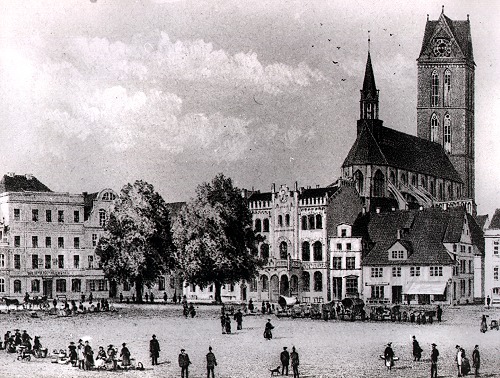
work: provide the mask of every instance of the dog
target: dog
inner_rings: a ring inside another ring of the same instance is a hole
[[[280,375],[280,366],[276,367],[278,368],[273,369],[269,369],[271,373],[271,376],[273,376],[275,372],[277,376]]]

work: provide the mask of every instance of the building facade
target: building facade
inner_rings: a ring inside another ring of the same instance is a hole
[[[500,209],[497,209],[494,214],[489,225],[484,234],[485,243],[484,272],[484,286],[485,290],[484,295],[485,301],[489,297],[493,306],[500,307]]]

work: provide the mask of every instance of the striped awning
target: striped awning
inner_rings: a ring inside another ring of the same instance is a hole
[[[446,281],[417,281],[409,284],[406,293],[410,295],[419,294],[442,295],[446,287],[447,283]]]

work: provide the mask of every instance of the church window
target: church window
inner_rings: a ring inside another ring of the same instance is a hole
[[[422,176],[421,179],[421,187],[425,189],[426,191],[427,189],[427,180],[425,176]]]
[[[401,176],[401,182],[403,185],[407,185],[408,184],[407,175],[404,173],[402,173]]]
[[[314,261],[321,261],[323,260],[322,251],[322,245],[320,241],[318,241],[313,244],[313,255]]]
[[[255,232],[261,232],[261,221],[260,219],[256,219],[255,222]]]
[[[448,199],[453,199],[453,188],[452,184],[449,184],[448,187]]]
[[[290,226],[290,216],[291,215],[287,214],[285,216],[285,224],[286,226]]]
[[[308,292],[310,291],[310,273],[306,271],[303,271],[302,274],[302,287],[303,291]]]
[[[283,219],[282,215],[278,215],[278,226],[283,226]]]
[[[444,76],[444,106],[450,106],[451,83],[451,72],[448,70],[446,70]]]
[[[434,113],[431,118],[430,138],[431,141],[434,142],[438,142],[438,138],[439,122],[437,115]]]
[[[316,217],[316,227],[317,229],[321,229],[323,228],[322,225],[322,216],[321,214],[317,214]]]
[[[267,218],[266,217],[263,221],[263,232],[269,232],[269,219]]]
[[[302,261],[310,261],[310,246],[309,242],[304,242],[302,245]]]
[[[308,221],[307,216],[303,215],[305,216],[302,216],[301,220],[302,226],[302,230],[307,230],[308,228]]]
[[[411,185],[413,186],[417,186],[417,176],[415,175],[411,175]]]
[[[439,79],[437,71],[432,72],[431,85],[431,106],[433,107],[437,107],[439,102]]]
[[[430,183],[430,191],[431,195],[435,197],[436,195],[436,193],[435,182],[431,180]]]
[[[356,189],[360,195],[362,195],[364,188],[364,178],[362,173],[359,170],[355,172],[354,176]]]
[[[382,197],[384,194],[384,180],[385,182],[384,176],[380,170],[377,170],[374,176],[373,196],[378,197]]]
[[[444,141],[444,148],[447,153],[451,153],[451,118],[449,114],[446,114],[444,118],[444,133],[443,137]]]
[[[396,183],[395,173],[392,170],[390,173],[390,182],[395,185]]]
[[[444,188],[443,183],[440,182],[438,185],[438,198],[439,200],[443,200],[444,198]]]

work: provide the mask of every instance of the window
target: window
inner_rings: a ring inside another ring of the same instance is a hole
[[[287,243],[284,241],[282,242],[281,242],[279,247],[280,253],[280,259],[287,259],[288,257],[287,247]]]
[[[57,279],[56,282],[56,292],[58,292],[62,293],[66,292],[66,280],[64,279]]]
[[[38,236],[32,236],[32,247],[34,248],[38,248]]]
[[[431,266],[430,269],[430,276],[443,276],[443,267],[439,266],[440,267],[435,267]]]
[[[341,234],[340,236],[344,238],[347,237],[347,229],[341,229]]]
[[[269,232],[269,219],[267,218],[266,217],[263,221],[263,232]]]
[[[79,249],[80,247],[80,238],[78,237],[74,237],[74,249]]]
[[[158,281],[158,290],[162,291],[165,290],[165,279],[164,277],[160,277]]]
[[[98,239],[98,235],[96,234],[92,234],[92,246],[95,247],[97,246]]]
[[[391,259],[393,260],[397,260],[404,259],[404,251],[402,250],[392,250],[391,253]]]
[[[322,248],[322,244],[320,241],[316,241],[313,245],[313,257],[314,261],[322,261],[323,259]]]
[[[305,292],[309,292],[310,290],[310,273],[306,271],[305,270],[302,274],[302,278],[303,290]]]
[[[448,199],[453,199],[453,188],[452,184],[449,184],[448,187]]]
[[[357,193],[361,195],[363,194],[364,186],[364,178],[362,173],[359,170],[355,172],[354,177],[356,190],[359,192]]]
[[[286,227],[290,226],[290,216],[291,215],[287,214],[285,216],[285,226],[288,226]]]
[[[352,276],[350,277],[346,277],[346,294],[349,295],[353,296],[358,294],[358,277]]]
[[[105,192],[102,197],[103,200],[107,201],[111,201],[116,199],[116,195],[113,193],[109,192]]]
[[[130,291],[131,287],[130,288],[130,283],[127,281],[126,280],[123,284],[123,290],[126,291]],[[174,287],[174,285],[171,285],[171,287]]]
[[[58,221],[59,223],[63,223],[64,221],[64,211],[62,210],[58,210]]]
[[[306,230],[308,229],[307,225],[308,227],[308,221],[307,216],[302,216],[301,219],[302,230]]]
[[[322,229],[322,216],[321,214],[317,214],[316,217],[316,228],[318,229]]]
[[[22,292],[21,281],[19,280],[15,280],[14,283],[14,293],[20,293]]]
[[[79,223],[80,221],[80,212],[77,210],[75,210],[74,213],[74,223]]]
[[[4,278],[0,278],[0,293],[4,293],[5,291],[5,280]]]
[[[261,220],[260,219],[256,219],[255,222],[255,232],[261,232],[262,228]]]
[[[392,184],[396,184],[396,177],[394,171],[391,170],[389,175],[389,179]]]
[[[383,268],[381,267],[372,267],[371,270],[371,276],[372,278],[376,278],[383,277]]]
[[[346,257],[346,269],[351,270],[356,269],[355,262],[355,257]]]
[[[415,175],[411,175],[411,185],[413,186],[417,186],[417,176]]]
[[[450,105],[451,84],[451,72],[448,70],[446,70],[444,76],[444,106],[449,107]]]
[[[38,255],[37,254],[33,254],[32,257],[32,269],[38,269],[39,267],[38,259]]]
[[[499,252],[500,241],[497,240],[493,242],[493,254],[498,256]]]
[[[384,176],[380,170],[377,170],[374,176],[373,196],[378,197],[383,197],[384,195]]]
[[[261,275],[261,279],[262,291],[264,291],[264,292],[269,290],[269,281],[267,276],[263,275],[262,277]]]
[[[257,280],[254,278],[253,277],[250,281],[250,292],[257,292]]]
[[[302,261],[310,261],[310,246],[309,242],[303,242],[302,247]]]
[[[421,179],[421,187],[427,190],[427,180],[425,176],[422,176]]]
[[[438,142],[439,125],[439,121],[437,115],[434,113],[431,117],[430,139],[430,141],[434,142]]]
[[[14,269],[21,269],[21,263],[20,256],[19,254],[15,254],[14,257]]]
[[[352,247],[351,243],[346,243],[346,250],[350,251],[352,248]]]
[[[334,270],[338,270],[342,269],[342,258],[340,257],[333,257],[333,268]]]
[[[420,276],[420,267],[412,267],[414,266],[410,267],[410,275],[411,277]]]
[[[342,249],[342,244],[340,243],[338,243],[336,244],[337,250],[341,251]]]
[[[322,274],[321,272],[316,271],[313,276],[314,280],[314,291],[317,292],[321,292],[323,287]]]
[[[444,133],[443,137],[444,143],[444,148],[447,153],[451,153],[451,118],[449,114],[446,114],[444,118]]]
[[[469,260],[468,263],[469,273],[473,273],[472,262],[472,260]]]
[[[64,237],[58,237],[58,248],[64,248]]]
[[[38,222],[39,218],[39,216],[38,209],[32,209],[32,221],[34,222]]]
[[[265,243],[264,242],[261,246],[260,250],[261,258],[263,261],[267,262],[267,261],[269,258],[269,245]]]
[[[96,289],[95,280],[89,280],[91,281],[87,281],[88,285],[89,291],[95,291]]]
[[[40,280],[36,279],[31,281],[31,292],[36,293],[40,292]]]
[[[392,277],[401,277],[401,267],[392,267]]]
[[[461,296],[465,296],[465,290],[466,292],[465,288],[466,284],[465,280],[462,279],[460,282],[460,292]]]
[[[308,217],[308,228],[312,230],[313,229],[315,229],[315,216],[312,214],[311,213]]]
[[[45,269],[51,269],[51,255],[45,255]]]
[[[432,72],[431,83],[431,106],[433,107],[437,107],[439,103],[439,79],[437,71]]]
[[[436,195],[436,193],[435,182],[431,180],[430,183],[430,191],[431,195],[435,197]]]
[[[14,209],[14,220],[16,221],[20,221],[20,209]]]
[[[282,215],[278,215],[278,226],[280,226],[280,228],[283,224],[283,219]]]
[[[14,236],[14,247],[20,247],[21,241],[20,236]]]
[[[79,279],[72,279],[71,284],[71,288],[72,292],[81,292],[81,280]]]
[[[75,269],[79,269],[80,267],[80,256],[78,255],[74,255],[73,258],[73,266]]]
[[[50,210],[46,210],[46,222],[52,222],[52,211]]]
[[[4,268],[5,266],[5,256],[4,254],[0,254],[0,268]]]
[[[58,255],[58,268],[63,269],[64,269],[64,255]]]
[[[106,211],[104,209],[100,209],[99,212],[99,225],[100,227],[104,227],[106,223]]]
[[[496,281],[500,280],[499,279],[499,268],[498,266],[493,268],[493,279]]]
[[[371,287],[371,298],[374,299],[384,299],[384,286],[380,286],[376,285]]]
[[[407,185],[408,184],[408,180],[407,175],[406,173],[402,173],[401,176],[401,182],[403,185]]]
[[[89,255],[88,258],[88,269],[93,269],[94,267],[94,257],[93,255]]]

